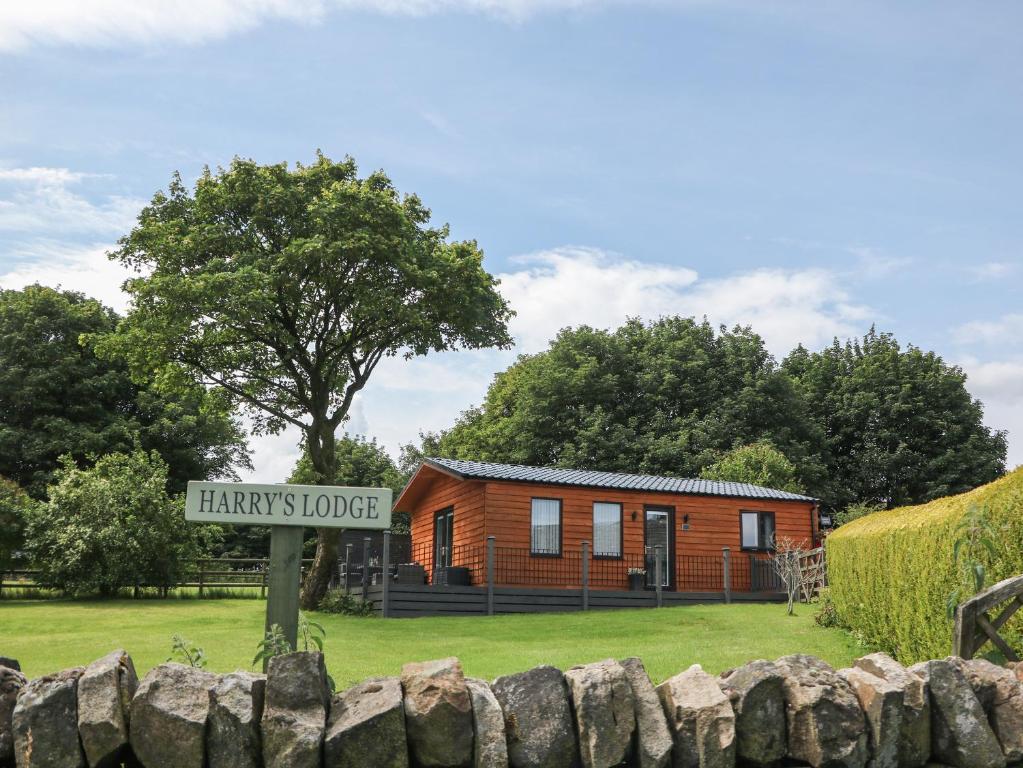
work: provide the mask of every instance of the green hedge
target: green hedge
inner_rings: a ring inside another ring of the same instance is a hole
[[[906,664],[951,653],[952,623],[947,617],[946,604],[958,581],[952,554],[956,524],[974,506],[1000,530],[994,557],[985,555],[989,584],[1023,573],[1023,466],[994,482],[961,495],[942,498],[923,505],[881,511],[850,522],[833,532],[826,540],[830,591],[840,623],[850,628],[868,644],[885,650]],[[1008,630],[1018,632],[1023,624],[1014,620]]]

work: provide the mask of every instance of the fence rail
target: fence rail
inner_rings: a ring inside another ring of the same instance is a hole
[[[140,583],[133,585],[125,585],[124,589],[132,589],[136,594],[145,589],[158,589],[163,590],[184,588],[197,590],[199,597],[205,597],[211,589],[219,592],[235,590],[259,590],[260,596],[265,598],[269,558],[207,558],[188,561],[185,565],[181,578],[172,585]],[[0,569],[0,597],[8,590],[35,590],[48,588],[40,580],[41,573],[39,569],[24,568]],[[302,564],[303,570],[312,564],[312,559],[303,559]]]
[[[654,589],[655,556],[653,552],[628,554],[618,557],[593,555],[587,546],[565,551],[555,556],[534,554],[527,548],[501,546],[495,539],[493,543],[492,584],[498,586],[525,586],[559,588],[586,588],[614,590],[630,589],[630,573],[641,572],[640,582],[643,588]],[[741,593],[776,592],[784,589],[769,554],[743,552],[732,556],[725,547],[720,554],[680,554],[671,559],[662,578],[662,590],[677,592],[730,592]],[[449,570],[461,570],[468,580],[457,582],[463,586],[488,585],[487,545],[457,545],[437,551],[429,542],[410,545],[408,565],[420,566],[418,585],[448,584]],[[400,561],[392,560],[392,575],[396,574]],[[361,585],[361,575],[356,571],[354,584]],[[369,584],[378,583],[371,578]]]
[[[341,548],[332,584],[351,590],[359,587],[364,595],[370,586],[394,583],[424,586],[534,587],[544,589],[581,589],[589,600],[589,590],[607,591],[640,590],[656,593],[718,593],[727,603],[733,596],[777,593],[784,588],[767,553],[732,552],[725,547],[720,554],[679,554],[669,560],[659,590],[654,579],[657,557],[653,551],[611,557],[592,555],[586,542],[577,550],[564,550],[559,556],[537,556],[528,549],[500,546],[492,537],[486,543],[456,545],[438,552],[430,543],[412,543],[406,535],[386,535],[375,541],[364,540]],[[268,558],[209,558],[188,562],[180,581],[169,588],[195,589],[200,597],[232,590],[258,590],[260,598],[266,596]],[[37,570],[20,568],[0,571],[0,596],[10,589],[42,589]],[[157,587],[166,590],[167,586],[140,584],[134,590]],[[313,561],[303,559],[303,568]]]

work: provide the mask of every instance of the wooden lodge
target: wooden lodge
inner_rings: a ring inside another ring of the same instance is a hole
[[[807,496],[739,483],[563,469],[541,468],[433,458],[424,460],[395,503],[394,510],[411,514],[412,560],[422,568],[399,573],[398,584],[502,588],[532,587],[545,589],[626,591],[651,590],[679,593],[752,594],[779,590],[769,559],[774,541],[783,537],[815,547],[819,540],[817,500]]]

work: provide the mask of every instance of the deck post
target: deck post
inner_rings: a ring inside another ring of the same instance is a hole
[[[382,557],[382,604],[381,613],[382,617],[388,618],[389,612],[390,556],[390,530],[385,530],[382,535],[382,544],[383,548]]]
[[[364,602],[368,599],[369,573],[369,558],[371,543],[371,537],[365,537],[363,543],[362,586],[362,593],[361,597]]]
[[[344,587],[346,593],[348,593],[350,588],[350,572],[352,545],[353,544],[349,543],[345,545],[345,562]]]
[[[494,615],[494,589],[495,549],[496,537],[493,535],[488,535],[486,541],[486,569],[487,591],[487,615],[490,616]]]
[[[582,555],[581,570],[582,602],[582,611],[588,611],[589,605],[589,555],[590,541],[583,540],[581,543],[581,557]]]
[[[654,550],[655,572],[655,585],[656,607],[660,608],[663,604],[662,585],[663,580],[661,554],[662,550],[661,545],[655,545]]]
[[[204,595],[204,586],[205,564],[205,560],[199,560],[198,595],[201,599]]]
[[[727,605],[731,602],[730,560],[730,547],[722,547],[723,581],[724,600]]]
[[[970,659],[974,655],[973,640],[976,630],[976,608],[974,604],[965,602],[957,606],[955,617],[952,654],[961,658]]]

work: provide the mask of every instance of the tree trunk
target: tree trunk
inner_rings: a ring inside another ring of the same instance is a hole
[[[303,582],[300,598],[300,605],[303,610],[309,611],[316,610],[327,591],[331,575],[337,561],[339,530],[330,528],[318,528],[316,551],[312,565]],[[334,429],[328,425],[317,425],[313,424],[307,439],[307,446],[312,464],[318,475],[318,485],[334,485],[336,476],[336,450]]]

